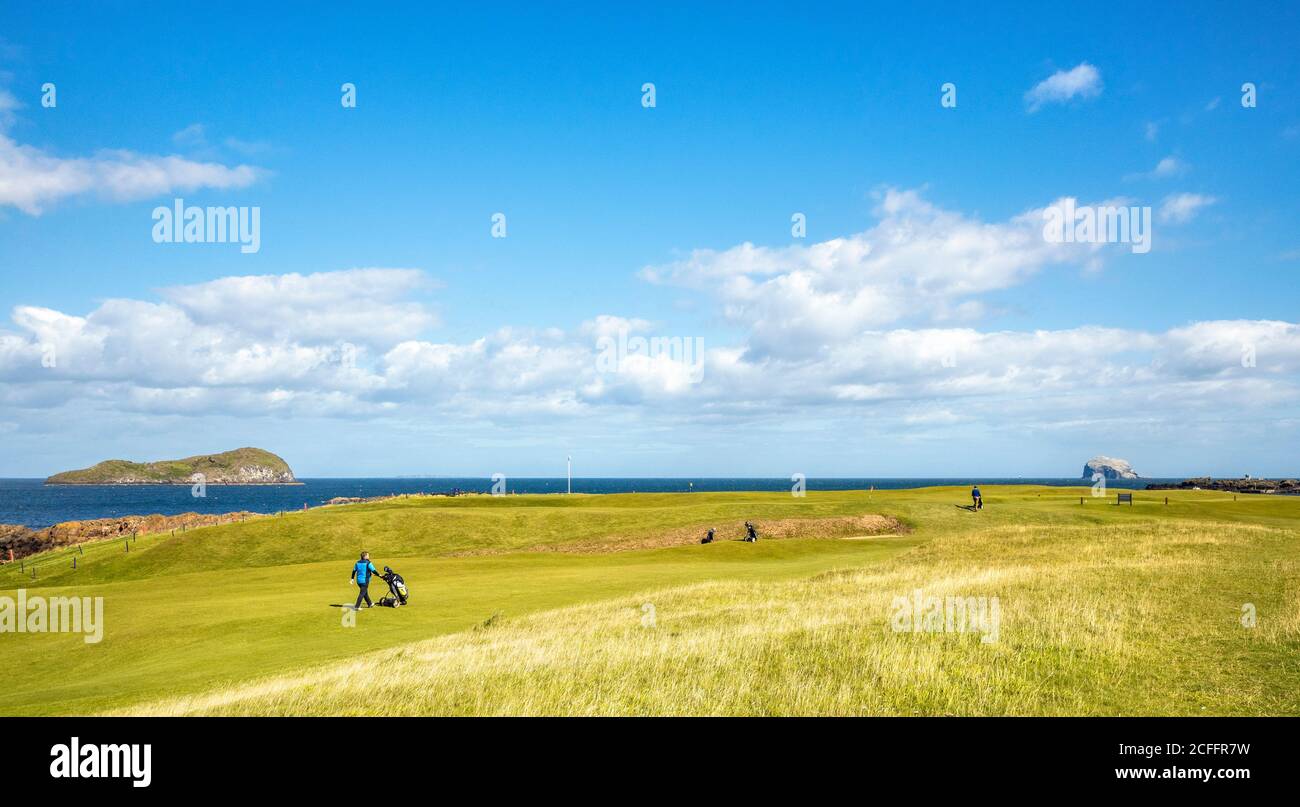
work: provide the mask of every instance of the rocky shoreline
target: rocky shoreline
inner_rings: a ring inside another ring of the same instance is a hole
[[[1187,479],[1180,483],[1153,483],[1146,486],[1146,490],[1207,490],[1236,493],[1278,495],[1300,495],[1300,480],[1293,479],[1275,480],[1249,478],[1237,479],[1216,479],[1209,477]]]
[[[46,551],[88,542],[227,524],[270,515],[248,511],[238,511],[221,514],[201,514],[192,512],[169,516],[158,514],[146,516],[129,516],[62,522],[46,528],[32,529],[22,525],[0,524],[0,563],[9,562],[11,550],[13,561]],[[386,501],[418,495],[467,495],[463,492],[457,491],[450,494],[402,494],[365,497],[335,497],[311,508]]]
[[[21,525],[0,525],[0,560],[16,560],[53,549],[101,540],[159,533],[240,522],[263,514],[246,511],[221,514],[201,514],[192,512],[171,516],[156,514],[145,516],[132,516],[64,522],[45,528],[34,530]]]

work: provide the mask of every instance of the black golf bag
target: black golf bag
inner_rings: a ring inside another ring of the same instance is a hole
[[[380,598],[377,605],[384,607],[399,607],[408,604],[409,593],[403,578],[389,567],[384,566],[385,573],[380,577],[389,585],[389,594]]]

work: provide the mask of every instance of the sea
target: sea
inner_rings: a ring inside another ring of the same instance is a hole
[[[46,486],[41,479],[0,479],[0,524],[18,524],[36,529],[67,521],[156,514],[173,515],[190,512],[213,514],[241,511],[272,513],[318,506],[336,497],[370,497],[417,493],[436,494],[459,492],[490,493],[494,482],[488,478],[421,477],[417,478],[305,478],[300,485],[207,486],[205,497],[194,496],[190,485],[108,485]],[[571,491],[584,494],[783,491],[792,489],[790,478],[701,478],[573,478]],[[1077,478],[808,478],[806,490],[855,490],[1008,484],[1089,487],[1091,482]],[[505,481],[506,493],[565,493],[568,480],[561,478],[511,478]],[[1149,483],[1183,481],[1179,479],[1106,480],[1107,488],[1142,489]]]

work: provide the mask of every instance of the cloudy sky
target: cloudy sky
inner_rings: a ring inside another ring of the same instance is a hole
[[[562,475],[567,452],[580,476],[1074,476],[1094,453],[1128,458],[1143,475],[1295,475],[1300,424],[1300,124],[1297,11],[1235,5],[1230,15],[1129,8],[1119,20],[1076,7],[931,11],[775,4],[745,12],[579,9],[410,10],[372,18],[231,4],[207,23],[179,5],[0,9],[0,476],[34,477],[112,457],[145,460],[256,445],[281,453],[301,476]],[[237,243],[155,243],[154,208],[185,205],[258,208],[260,249],[246,254]],[[1150,251],[1124,243],[1060,243],[1044,236],[1045,213],[1070,207],[1133,206],[1150,212]],[[637,337],[703,348],[703,355],[636,353]],[[355,108],[342,105],[343,84],[355,86]]]

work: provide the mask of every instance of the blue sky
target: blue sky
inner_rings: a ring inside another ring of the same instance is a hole
[[[539,6],[415,6],[379,15],[340,8],[170,4],[46,5],[0,12],[0,475],[35,476],[113,456],[144,459],[255,444],[281,452],[301,475],[561,473],[566,451],[590,475],[1072,475],[1092,453],[1124,456],[1145,474],[1295,474],[1300,250],[1300,118],[1295,51],[1300,12],[1271,5],[1203,4],[1107,13],[1075,5],[913,9],[885,5]],[[1064,198],[1152,207],[1153,249],[1043,250],[1026,218]],[[199,206],[259,206],[262,248],[250,255],[229,244],[154,244],[151,211],[178,198]],[[599,336],[621,332],[703,339],[707,357],[694,376],[665,355],[596,369]],[[1056,92],[1036,107],[1031,93],[1057,75]],[[506,213],[508,237],[490,237],[493,213]],[[357,108],[340,106],[342,83],[357,85]],[[956,84],[957,107],[940,106],[942,83]],[[42,107],[42,83],[56,83],[57,107]],[[807,238],[791,237],[794,212],[807,216]],[[357,366],[340,367],[339,346],[356,347]],[[1242,83],[1257,85],[1257,106],[1242,107]],[[643,83],[655,83],[656,106],[642,107]],[[54,345],[61,360],[43,368],[41,348]]]

